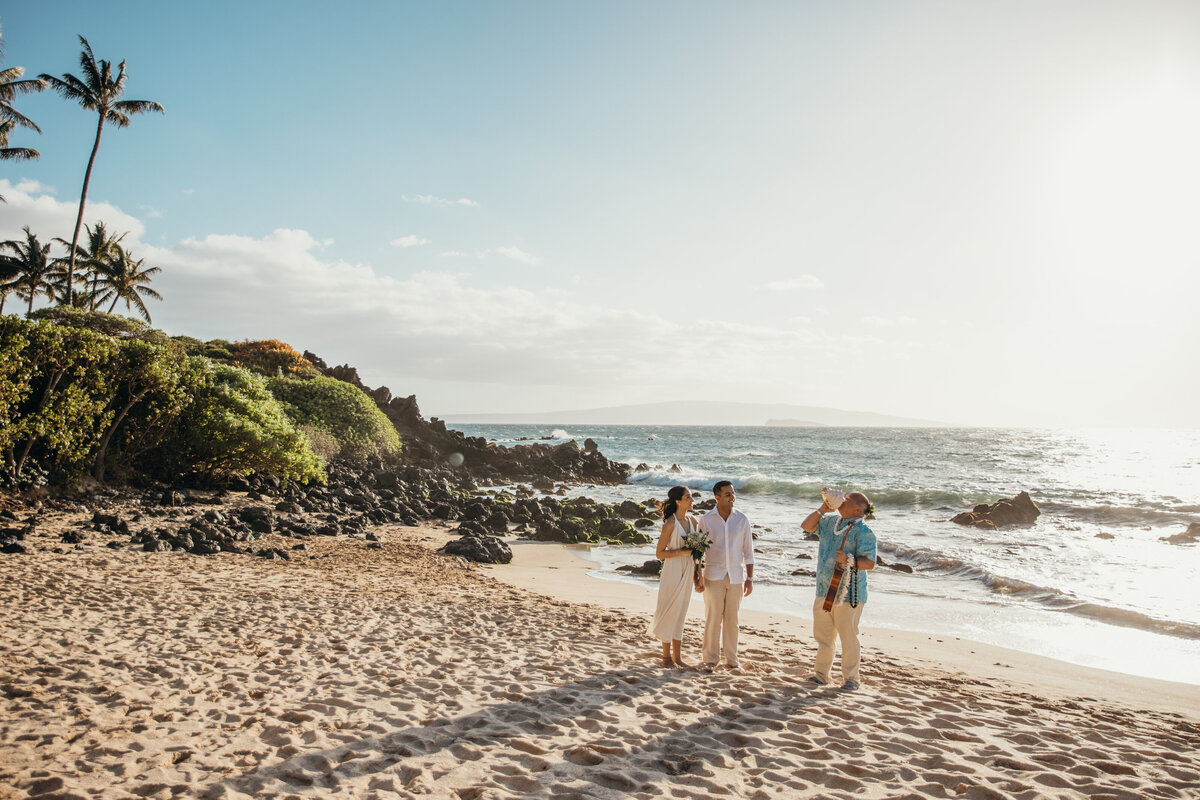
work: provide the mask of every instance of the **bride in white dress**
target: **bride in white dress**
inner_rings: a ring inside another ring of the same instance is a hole
[[[656,610],[648,632],[661,641],[663,647],[662,662],[664,666],[686,667],[681,658],[681,643],[685,619],[693,588],[694,561],[690,552],[683,547],[683,537],[697,529],[695,520],[687,515],[693,504],[692,494],[685,486],[675,486],[668,493],[668,498],[662,509],[664,520],[655,555],[663,561]]]

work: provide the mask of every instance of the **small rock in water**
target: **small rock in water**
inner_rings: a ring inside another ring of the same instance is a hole
[[[1097,533],[1094,538],[1097,538],[1107,540],[1111,540],[1115,538],[1113,534],[1105,532]]]
[[[1160,541],[1164,541],[1171,544],[1191,544],[1200,541],[1200,522],[1192,522],[1185,531],[1166,537],[1160,537]]]

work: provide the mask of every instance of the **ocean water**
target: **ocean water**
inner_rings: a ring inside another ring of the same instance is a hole
[[[1200,545],[1172,545],[1159,540],[1200,519],[1200,430],[1078,430],[704,427],[453,425],[466,433],[510,446],[525,437],[583,441],[592,437],[610,459],[649,466],[620,487],[575,487],[570,492],[604,500],[661,498],[676,483],[708,491],[717,480],[731,479],[738,493],[737,505],[756,527],[756,588],[747,605],[801,616],[809,618],[815,582],[797,570],[813,569],[816,543],[805,541],[799,522],[819,504],[822,485],[866,492],[877,507],[874,529],[884,561],[911,565],[910,575],[880,567],[871,573],[871,598],[862,625],[907,629],[997,644],[1089,666],[1200,685]],[[948,522],[955,513],[1023,491],[1028,491],[1044,513],[1033,526],[980,530]],[[653,547],[593,547],[597,576],[635,582],[614,568],[653,557]]]

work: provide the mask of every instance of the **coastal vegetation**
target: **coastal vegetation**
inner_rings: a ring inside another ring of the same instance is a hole
[[[240,366],[189,353],[187,346],[137,321],[98,313],[59,308],[43,310],[38,319],[0,318],[0,446],[5,461],[0,479],[14,487],[70,482],[88,473],[102,481],[113,467],[128,480],[175,480],[188,474],[214,480],[219,475],[264,473],[303,482],[324,480],[322,462],[299,427],[268,387],[268,377]],[[348,424],[354,430],[377,428],[388,421],[374,405],[360,404],[346,415],[367,417]]]

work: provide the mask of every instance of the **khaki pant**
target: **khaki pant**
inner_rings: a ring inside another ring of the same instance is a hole
[[[737,653],[738,639],[738,614],[743,593],[743,583],[730,583],[728,577],[718,580],[705,580],[704,600],[706,615],[702,649],[702,659],[705,664],[717,665],[723,652],[728,666],[735,667],[739,665]]]
[[[841,664],[843,681],[860,681],[859,669],[861,649],[858,637],[860,620],[865,604],[853,608],[847,604],[834,605],[830,613],[822,610],[824,597],[816,597],[813,607],[814,634],[818,647],[815,666],[815,676],[828,683],[834,657],[835,639],[841,638]]]

